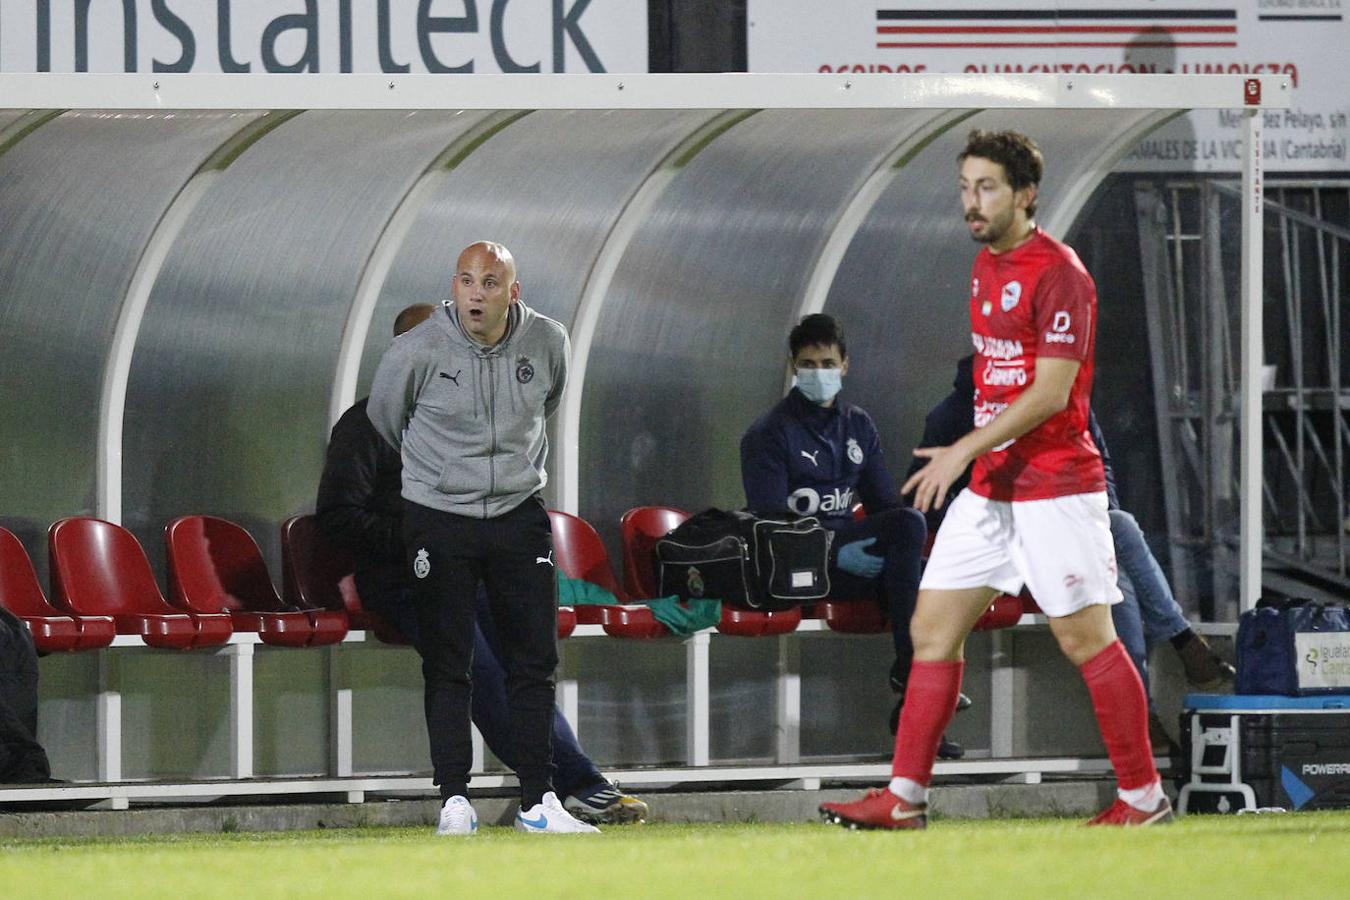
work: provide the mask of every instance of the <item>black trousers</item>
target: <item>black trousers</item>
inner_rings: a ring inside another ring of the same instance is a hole
[[[536,496],[500,517],[480,519],[450,514],[404,500],[403,531],[420,634],[425,711],[434,777],[443,798],[465,793],[472,761],[470,714],[476,592],[481,582],[486,588],[492,621],[499,638],[509,713],[509,741],[526,809],[538,802],[551,787],[554,674],[557,664],[557,585],[550,523],[541,499]]]
[[[857,597],[876,596],[889,617],[899,672],[907,674],[913,656],[910,623],[915,607],[922,568],[921,559],[927,535],[927,527],[923,516],[912,508],[897,508],[870,515],[860,521],[851,521],[836,530],[833,544],[836,549],[855,541],[873,538],[877,541],[867,551],[884,558],[882,574],[877,579],[865,579],[832,567],[830,573],[832,589],[841,596]]]

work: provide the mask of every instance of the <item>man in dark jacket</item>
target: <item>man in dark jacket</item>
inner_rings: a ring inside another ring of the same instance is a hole
[[[43,783],[51,780],[49,762],[44,749],[36,740],[38,675],[36,652],[32,638],[24,622],[0,606],[0,783]]]
[[[913,652],[909,629],[920,577],[920,561],[927,535],[923,515],[903,503],[887,467],[872,417],[860,408],[836,399],[849,365],[844,334],[836,319],[824,314],[807,315],[789,334],[789,362],[796,384],[782,400],[752,424],[741,441],[742,480],[749,509],[766,514],[785,510],[800,516],[814,516],[834,532],[830,577],[832,593],[842,597],[877,597],[889,616],[896,656],[891,676],[892,687],[902,695]],[[943,741],[942,758],[957,758],[963,753],[959,745]],[[855,520],[853,507],[860,502],[867,517]],[[899,709],[898,703],[890,721],[893,733]]]

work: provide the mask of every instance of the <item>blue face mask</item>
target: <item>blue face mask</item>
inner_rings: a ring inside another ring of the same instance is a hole
[[[816,404],[823,405],[833,400],[842,388],[842,373],[840,369],[798,369],[796,373],[795,385],[807,399]]]

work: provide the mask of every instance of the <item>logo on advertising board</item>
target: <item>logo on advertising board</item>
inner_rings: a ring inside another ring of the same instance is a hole
[[[349,73],[496,73],[647,72],[649,66],[647,4],[624,0],[465,0],[461,2],[311,2],[264,0],[200,0],[97,2],[5,3],[0,8],[0,71],[15,73]]]
[[[1350,632],[1296,632],[1294,636],[1298,684],[1301,689],[1317,688],[1350,689]]]
[[[1347,787],[1350,782],[1350,754],[1344,748],[1331,746],[1315,752],[1302,751],[1297,755],[1282,755],[1280,759],[1279,784],[1291,808],[1297,810],[1305,808],[1345,808],[1350,798]]]
[[[751,72],[817,72],[900,76],[919,73],[1106,75],[1156,74],[1249,76],[1235,84],[1232,108],[1191,112],[1146,135],[1116,167],[1128,171],[1234,172],[1242,167],[1242,107],[1260,104],[1261,82],[1251,76],[1272,76],[1288,82],[1293,91],[1291,108],[1261,112],[1263,165],[1273,171],[1344,171],[1350,168],[1350,68],[1343,64],[1343,48],[1350,45],[1350,5],[1343,0],[1250,0],[1204,3],[1193,0],[1133,0],[1092,4],[1069,0],[1022,3],[1006,0],[840,0],[830,4],[831,29],[820,29],[820,5],[814,0],[748,0],[747,58]]]

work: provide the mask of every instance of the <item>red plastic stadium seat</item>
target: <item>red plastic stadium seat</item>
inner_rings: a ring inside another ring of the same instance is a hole
[[[160,593],[144,551],[132,533],[119,525],[93,518],[76,517],[59,520],[50,527],[48,535],[53,605],[77,616],[98,615],[111,616],[118,633],[139,635],[148,646],[187,649],[220,645],[228,641],[232,630],[229,615],[185,612],[173,609]]]
[[[601,608],[603,629],[608,635],[629,639],[646,639],[666,637],[671,634],[668,628],[656,618],[648,606],[642,604],[607,605]]]
[[[689,513],[676,508],[664,506],[640,506],[628,510],[621,518],[624,587],[631,597],[652,598],[658,596],[658,585],[653,563],[655,543],[689,518]]]
[[[564,607],[558,608],[558,636],[560,639],[569,637],[574,632],[578,622],[577,616],[575,610],[571,607]]]
[[[106,646],[111,643],[116,633],[113,620],[106,616],[75,617],[61,612],[50,604],[43,592],[30,559],[18,538],[6,529],[0,527],[0,604],[26,623],[33,637],[36,648],[42,652],[86,650]]]
[[[595,604],[583,604],[572,608],[578,624],[593,625],[599,625],[603,624],[604,616],[603,612],[605,608],[603,605]]]
[[[627,593],[615,579],[607,552],[599,536],[591,525],[579,517],[557,510],[549,510],[556,558],[561,573],[569,578],[585,580],[614,594],[620,605],[581,605],[576,608],[579,623],[601,624],[608,635],[627,638],[647,638],[665,636],[670,633],[652,614],[649,608],[639,604],[627,605]]]
[[[1019,596],[1010,596],[1006,594],[999,594],[993,601],[989,609],[974,623],[973,630],[991,630],[1011,627],[1017,623],[1023,612],[1023,599]]]
[[[355,586],[353,562],[347,553],[326,539],[312,514],[289,518],[281,524],[283,574],[283,596],[287,605],[304,609],[315,608],[344,612],[351,628],[371,631],[381,642],[405,645],[410,643],[396,628],[381,616],[363,609]]]
[[[1022,603],[1022,610],[1024,614],[1040,615],[1044,615],[1044,613],[1030,593],[1028,589],[1024,587],[1019,596]]]
[[[872,598],[844,599],[831,598],[816,605],[816,616],[824,619],[831,630],[843,633],[858,634],[876,634],[889,630],[888,618],[878,602]]]
[[[721,620],[717,626],[718,633],[736,636],[755,637],[779,635],[795,631],[802,621],[802,612],[800,608],[794,608],[782,611],[756,611],[739,609],[723,604]]]
[[[607,552],[599,536],[591,525],[579,517],[557,510],[549,510],[556,559],[561,572],[569,578],[587,581],[612,593],[620,603],[627,602],[627,594],[615,578]]]
[[[184,516],[170,521],[165,530],[170,601],[188,612],[229,614],[235,630],[257,632],[264,643],[279,646],[302,647],[340,642],[349,630],[345,612],[318,608],[301,609],[284,605],[274,587],[257,544],[244,527],[220,518],[208,516]]]

